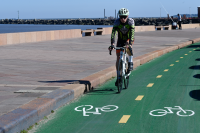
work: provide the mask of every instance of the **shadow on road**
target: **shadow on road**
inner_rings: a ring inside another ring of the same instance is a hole
[[[192,96],[192,98],[197,100],[200,101],[200,90],[192,90],[192,92],[191,90],[189,94],[191,98]]]
[[[199,70],[200,69],[200,65],[197,65],[189,67],[189,69]]]
[[[93,86],[91,89],[91,85],[90,81],[82,80],[57,80],[55,81],[39,81],[37,82],[48,83],[60,83],[73,84],[84,84],[85,86],[85,91],[84,92],[90,91],[93,90]]]
[[[200,74],[197,74],[192,77],[196,78],[199,78],[200,80]]]
[[[200,58],[199,58],[197,59],[196,60],[196,61],[200,61]]]
[[[108,88],[104,89],[93,89],[92,91],[88,92],[87,91],[87,95],[108,95],[119,94],[117,90],[117,88]]]
[[[200,45],[191,45],[186,48],[195,48],[200,47]]]

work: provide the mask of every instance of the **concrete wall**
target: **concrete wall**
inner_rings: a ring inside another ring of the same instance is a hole
[[[139,32],[148,31],[155,31],[155,26],[153,25],[149,25],[151,26],[135,26],[135,32]],[[103,30],[103,35],[110,34],[111,34],[113,27],[108,27],[106,28],[102,28]]]
[[[81,30],[82,29],[73,29],[71,30],[63,30],[47,31],[29,32],[14,33],[10,33],[0,34],[0,45],[4,45],[15,44],[24,43],[37,42],[54,40],[65,39],[82,37]],[[153,25],[149,25],[151,26],[135,26],[135,32],[153,31],[155,31],[155,26]],[[198,24],[182,24],[182,29],[193,28],[199,28],[200,26],[199,22]],[[111,34],[112,30],[112,27],[106,27],[108,28],[103,28],[102,27],[103,31],[102,35]],[[171,30],[171,26],[170,24],[169,30]]]
[[[195,28],[199,28],[200,26],[200,24],[182,24],[182,29]]]
[[[40,42],[42,41],[57,40],[62,39],[75,38],[82,37],[81,30],[82,29],[74,29],[72,30],[65,30],[47,31],[29,32],[11,33],[0,34],[0,45],[18,44],[21,43]]]
[[[155,26],[153,25],[149,25],[151,26],[135,26],[135,32],[139,32],[150,31],[155,31]]]

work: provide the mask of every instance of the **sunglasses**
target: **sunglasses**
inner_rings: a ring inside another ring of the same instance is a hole
[[[126,19],[128,17],[126,16],[120,16],[120,19]]]

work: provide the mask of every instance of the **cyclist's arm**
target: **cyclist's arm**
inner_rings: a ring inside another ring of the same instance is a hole
[[[135,36],[134,37],[135,31],[135,26],[133,18],[132,20],[131,18],[129,23],[130,27],[130,31],[129,42],[130,45],[134,44]]]
[[[114,45],[115,41],[116,31],[117,33],[117,27],[113,26],[111,37],[111,45]]]
[[[115,41],[115,37],[117,32],[118,25],[120,24],[120,19],[119,18],[115,20],[112,31],[111,38],[111,45],[114,45]]]
[[[135,26],[134,28],[132,27],[131,26],[130,32],[130,36],[129,43],[130,45],[134,44],[135,36],[134,38],[135,30]]]

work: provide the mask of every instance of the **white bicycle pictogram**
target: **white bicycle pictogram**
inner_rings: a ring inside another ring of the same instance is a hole
[[[99,115],[102,114],[98,111],[101,110],[103,112],[109,112],[114,111],[118,109],[118,106],[113,105],[109,105],[101,107],[97,107],[96,106],[95,111],[88,111],[94,108],[93,107],[92,105],[82,105],[77,107],[76,106],[75,111],[83,111],[83,116],[90,116],[86,114],[88,113],[92,113],[93,114]]]
[[[178,108],[167,107],[163,107],[167,109],[167,110],[162,109],[158,109],[150,111],[150,113],[149,114],[153,116],[163,116],[169,114],[173,114],[173,111],[171,110],[180,110],[175,113],[179,116],[186,117],[187,116],[191,116],[195,114],[195,112],[191,110],[185,110],[183,109],[179,106],[173,106]]]

